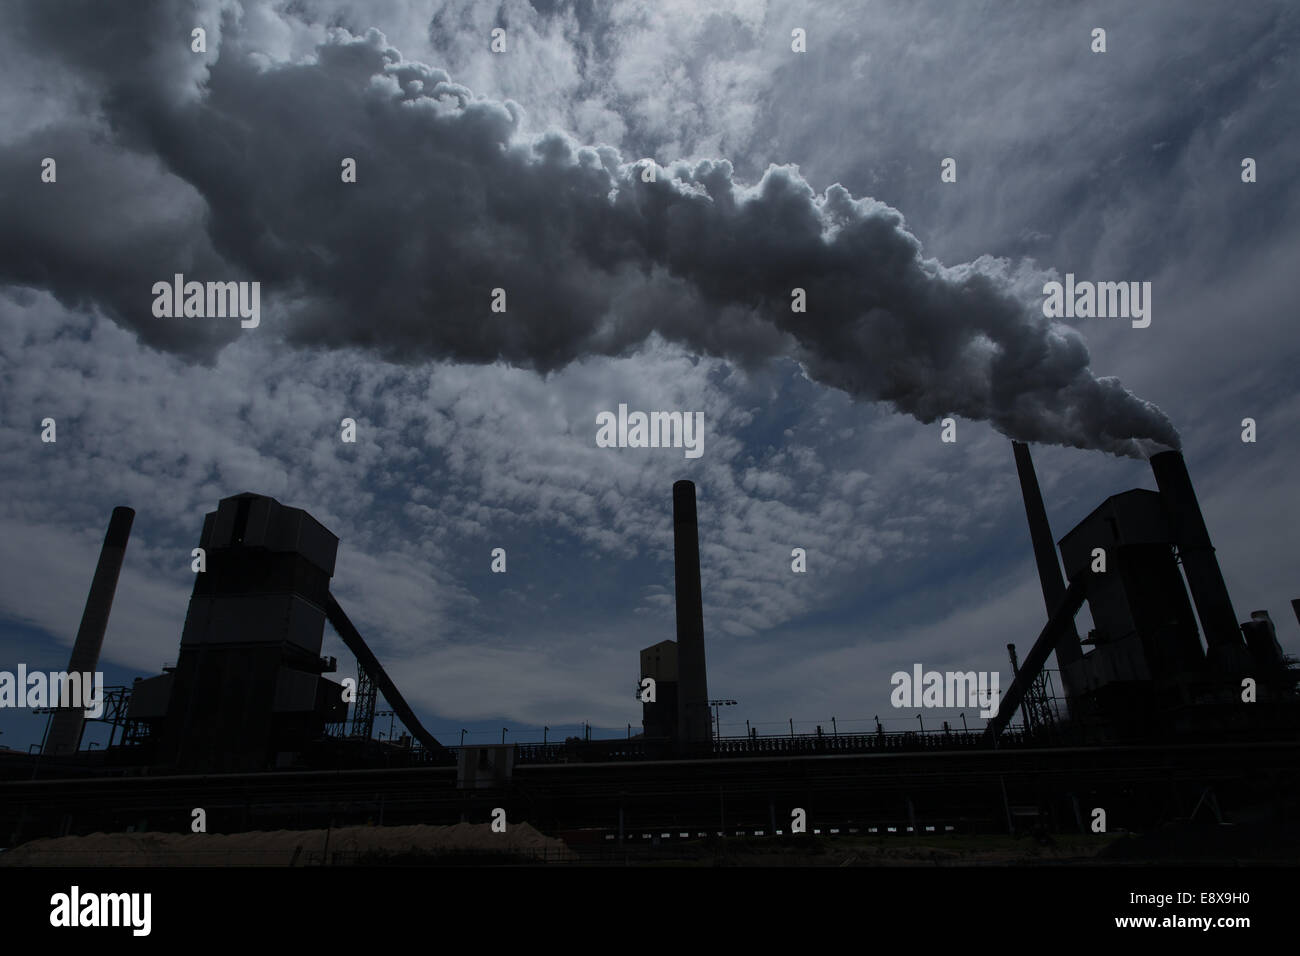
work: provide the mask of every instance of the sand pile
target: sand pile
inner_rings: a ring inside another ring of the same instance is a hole
[[[288,866],[319,865],[327,857],[329,863],[382,862],[385,857],[437,864],[440,858],[450,862],[530,860],[562,861],[576,858],[562,841],[545,836],[527,823],[510,823],[505,833],[492,833],[490,824],[459,824],[448,826],[415,825],[386,827],[358,826],[331,829],[327,830],[280,830],[236,834],[106,833],[33,840],[0,854],[0,866],[249,866]]]

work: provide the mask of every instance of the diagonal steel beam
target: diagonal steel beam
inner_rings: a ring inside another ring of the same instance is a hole
[[[328,619],[348,648],[356,657],[360,666],[366,671],[404,725],[425,749],[433,753],[442,752],[445,748],[424,728],[378,660],[332,594],[328,594],[325,608]]]
[[[1087,583],[1092,575],[1091,571],[1086,571],[1070,583],[1029,653],[1025,657],[1015,678],[1000,703],[997,713],[990,721],[985,732],[986,740],[996,744],[997,738],[1023,700],[1025,693],[1041,671],[1049,655],[1056,646],[1063,633],[1074,625],[1074,618],[1085,598]]]

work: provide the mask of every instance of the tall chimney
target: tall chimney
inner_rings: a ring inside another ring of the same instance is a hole
[[[96,670],[116,587],[135,513],[131,508],[119,506],[114,508],[91,585],[67,669],[68,673],[81,673],[84,679],[93,675]],[[75,752],[79,748],[84,722],[83,709],[78,707],[56,709],[51,718],[45,750],[54,754]]]
[[[702,599],[695,486],[690,480],[678,480],[673,487],[673,510],[678,658],[678,733],[683,742],[708,742],[711,738],[711,723],[708,699],[703,631]]]
[[[1207,643],[1209,660],[1217,669],[1235,671],[1249,666],[1244,640],[1182,455],[1176,449],[1152,455],[1150,461]]]
[[[1024,442],[1012,441],[1013,447],[1039,578],[1048,616],[1053,614],[1064,598],[1065,587],[1054,541],[1028,446]],[[1081,659],[1082,655],[1079,637],[1074,622],[1062,629],[1062,635],[1055,649],[1067,698],[1074,696],[1075,691],[1068,667]]]

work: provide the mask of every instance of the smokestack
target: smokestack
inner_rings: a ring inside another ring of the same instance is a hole
[[[96,670],[119,575],[135,513],[131,508],[119,506],[114,508],[91,585],[67,669],[68,673],[92,675]],[[84,722],[83,708],[72,707],[57,709],[51,717],[45,750],[54,754],[75,752],[79,748]]]
[[[1249,666],[1244,640],[1181,452],[1171,450],[1152,455],[1150,461],[1188,583],[1207,642],[1209,659],[1216,669],[1235,671]]]
[[[1012,441],[1013,450],[1021,487],[1039,577],[1048,616],[1053,614],[1065,596],[1065,587],[1054,541],[1028,446],[1024,442]],[[1072,621],[1062,629],[1060,640],[1055,648],[1067,697],[1074,696],[1073,680],[1067,674],[1067,667],[1081,659],[1082,653],[1077,629]]]
[[[678,658],[678,731],[680,740],[686,742],[708,742],[711,737],[711,722],[709,710],[703,633],[702,602],[695,486],[690,480],[678,480],[673,487],[673,510]]]

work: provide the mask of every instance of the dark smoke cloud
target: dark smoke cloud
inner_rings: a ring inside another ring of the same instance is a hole
[[[793,167],[772,167],[752,186],[735,181],[729,162],[672,163],[644,183],[644,162],[627,162],[612,148],[580,146],[560,133],[524,138],[519,106],[476,99],[442,71],[402,60],[376,31],[359,38],[340,32],[319,48],[314,62],[268,68],[246,52],[230,18],[199,95],[193,61],[178,65],[169,45],[187,43],[191,18],[158,10],[155,36],[118,32],[111,49],[58,39],[69,17],[28,9],[27,35],[57,48],[95,83],[118,146],[161,167],[201,197],[205,218],[136,215],[142,235],[124,245],[102,228],[88,240],[78,229],[121,196],[102,178],[59,177],[60,232],[48,228],[48,199],[7,174],[45,147],[36,141],[6,147],[0,161],[9,216],[0,237],[0,278],[41,286],[102,308],[148,343],[203,359],[238,329],[213,331],[210,320],[152,318],[150,284],[180,271],[195,279],[258,278],[277,310],[253,335],[277,327],[299,345],[366,347],[392,361],[508,362],[545,373],[589,354],[627,354],[653,334],[748,366],[784,355],[799,360],[814,379],[865,400],[885,401],[927,423],[949,414],[988,421],[1008,436],[1134,455],[1142,438],[1177,447],[1178,434],[1160,410],[1092,371],[1081,336],[1040,316],[1042,275],[991,257],[950,269],[926,258],[897,211],[834,185],[819,196]],[[340,183],[340,159],[358,160],[358,184]],[[488,310],[494,288],[507,290],[508,313]],[[791,289],[806,289],[808,312],[791,312]],[[83,10],[88,22],[106,16],[94,3]]]

